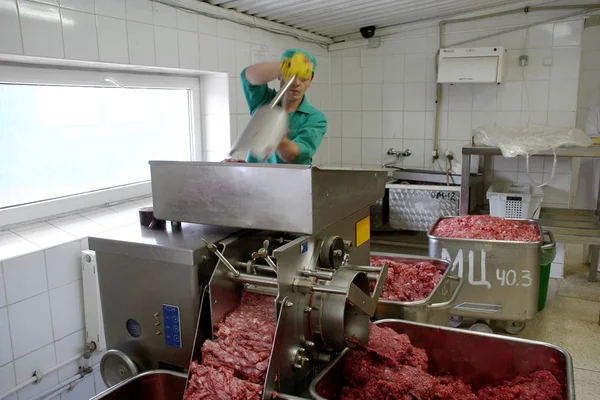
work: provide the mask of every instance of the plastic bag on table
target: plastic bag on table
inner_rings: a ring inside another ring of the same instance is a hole
[[[512,158],[519,155],[527,157],[544,151],[551,150],[561,147],[588,147],[593,145],[592,140],[581,130],[574,128],[565,128],[545,126],[536,126],[532,125],[519,127],[485,126],[474,129],[473,133],[474,137],[474,141],[476,145],[490,146],[500,148],[504,157]]]
[[[545,151],[552,150],[562,147],[589,147],[593,145],[592,140],[581,130],[574,128],[566,128],[535,125],[531,126],[511,127],[495,126],[497,127],[485,126],[474,129],[473,133],[475,145],[486,146],[499,147],[504,157],[510,158],[518,156],[525,156],[527,163],[527,171],[529,180],[537,186],[540,187],[547,185],[554,176],[557,163],[556,153],[554,153],[554,158],[552,172],[549,180],[538,185],[529,175],[529,156]]]

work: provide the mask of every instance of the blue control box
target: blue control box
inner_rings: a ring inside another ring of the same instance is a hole
[[[162,304],[163,312],[165,345],[178,348],[182,348],[181,331],[180,318],[179,307],[170,305]]]

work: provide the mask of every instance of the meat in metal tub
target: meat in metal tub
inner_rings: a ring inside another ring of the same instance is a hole
[[[397,332],[407,334],[413,346],[423,349],[427,352],[429,363],[428,373],[439,376],[450,374],[460,378],[476,390],[487,385],[496,386],[520,376],[526,376],[538,370],[549,370],[563,386],[563,400],[575,400],[575,392],[572,358],[564,349],[550,344],[516,338],[484,333],[459,330],[445,327],[435,327],[417,323],[391,319],[378,321],[376,324],[393,329]],[[338,390],[338,396],[344,384],[343,372],[344,368],[343,358],[351,349],[346,349],[324,370],[312,382],[309,389],[312,398],[316,400],[334,400],[340,397],[328,395],[319,391],[319,381],[334,382]]]
[[[542,252],[553,252],[556,244],[552,232],[542,231],[536,220],[516,220],[536,227],[540,234],[540,240],[536,242],[507,241],[446,238],[432,235],[440,221],[453,217],[445,217],[439,219],[432,227],[428,234],[429,240],[429,256],[448,260],[456,274],[464,279],[465,283],[450,314],[457,316],[510,322],[515,329],[505,328],[511,333],[516,333],[523,329],[527,320],[531,320],[537,314],[538,302],[541,258]],[[544,244],[543,238],[546,234],[550,239],[549,244]]]
[[[425,299],[416,301],[393,301],[380,298],[373,320],[387,319],[392,318],[443,326],[448,326],[450,319],[450,310],[460,292],[463,285],[463,279],[459,277],[452,275],[450,265],[448,261],[427,257],[423,257],[390,253],[385,253],[373,252],[370,256],[388,258],[394,261],[409,264],[415,264],[427,261],[431,262],[443,274],[441,279],[431,292]]]

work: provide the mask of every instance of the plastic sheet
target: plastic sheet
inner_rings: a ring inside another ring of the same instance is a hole
[[[561,147],[587,147],[592,146],[593,142],[583,131],[575,128],[564,128],[545,126],[532,126],[519,127],[487,126],[477,128],[473,131],[475,144],[479,145],[496,147],[500,148],[504,157],[512,158],[520,155],[527,157],[531,155]]]
[[[527,172],[529,180],[538,187],[546,186],[552,179],[555,173],[557,162],[557,157],[553,150],[562,147],[589,147],[593,145],[592,140],[581,130],[574,128],[567,128],[533,125],[535,126],[506,127],[502,126],[485,126],[477,128],[473,131],[475,144],[479,146],[484,146],[499,147],[504,157],[511,158],[518,156],[524,156],[527,161]],[[554,154],[553,166],[550,178],[545,182],[539,184],[533,180],[529,174],[529,156],[548,150],[552,150]]]

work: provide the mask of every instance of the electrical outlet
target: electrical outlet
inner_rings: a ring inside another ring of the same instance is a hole
[[[528,65],[528,56],[526,55],[521,55],[519,58],[519,65],[522,67],[524,67]]]
[[[553,64],[553,58],[552,56],[548,56],[543,58],[542,63],[545,66],[552,66]]]

